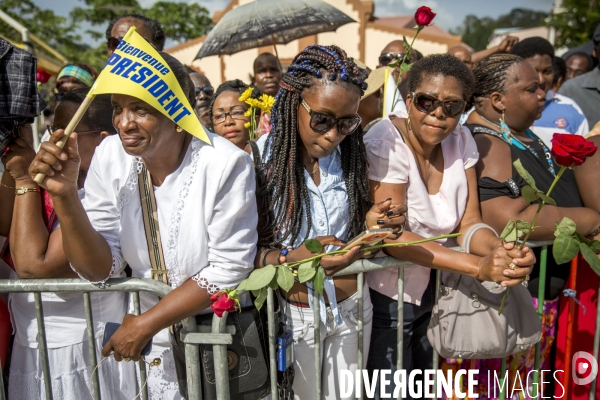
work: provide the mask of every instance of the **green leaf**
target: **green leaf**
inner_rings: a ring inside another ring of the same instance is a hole
[[[304,242],[305,246],[310,252],[314,254],[318,254],[322,252],[323,250],[323,245],[317,240],[313,239],[309,239]]]
[[[531,229],[531,223],[528,221],[522,220],[518,220],[517,223],[517,229],[522,232],[525,233],[529,232]]]
[[[245,286],[247,290],[252,290],[252,291],[264,288],[269,285],[276,273],[277,268],[272,265],[268,265],[262,268],[255,269],[246,280],[248,281]]]
[[[510,220],[505,227],[500,236],[500,238],[508,242],[509,240],[505,239],[513,232],[511,231],[515,230],[515,222],[514,220]]]
[[[258,289],[256,290],[251,290],[251,292],[254,297],[258,297],[259,296],[262,289]]]
[[[600,275],[600,259],[598,259],[597,255],[585,244],[580,242],[579,246],[579,250],[580,250],[583,257],[588,263],[592,268],[596,274]]]
[[[279,267],[277,270],[277,282],[282,289],[287,292],[291,289],[294,283],[294,278],[293,273],[290,268],[286,267]]]
[[[513,162],[513,164],[516,170],[523,179],[537,192],[539,192],[539,191],[536,186],[535,181],[533,178],[527,171],[523,166],[519,158],[517,160]]]
[[[268,291],[266,287],[265,287],[261,289],[258,295],[254,301],[255,306],[259,311],[267,298]]]
[[[302,283],[312,279],[316,272],[316,269],[312,262],[306,262],[302,264],[301,264],[298,269],[298,278],[300,283]]]
[[[247,283],[248,279],[245,279],[240,283],[236,289],[236,290],[240,291],[244,290],[248,290],[247,287]]]
[[[326,276],[324,268],[322,266],[318,266],[316,274],[313,283],[315,289],[322,297],[323,293],[324,285],[324,281]]]
[[[402,71],[406,72],[410,71],[410,70],[412,66],[413,65],[409,64],[404,63],[403,65],[402,63],[400,67]]]
[[[553,248],[553,255],[557,263],[560,264],[566,263],[572,260],[578,254],[579,250],[579,244],[575,238],[565,233],[560,233],[554,241]]]
[[[521,194],[524,199],[529,203],[531,203],[537,200],[538,198],[538,192],[535,191],[531,186],[527,185],[521,189]]]
[[[275,275],[269,284],[268,287],[269,287],[274,290],[277,290],[279,287],[277,279],[277,275],[276,277]],[[282,267],[280,267],[276,270],[283,269],[283,267]]]
[[[600,241],[594,240],[592,240],[589,246],[592,251],[596,253],[600,253]]]
[[[402,62],[398,59],[397,60],[388,64],[388,67],[395,68]]]
[[[570,219],[566,217],[565,217],[556,225],[555,236],[557,236],[562,233],[564,233],[569,236],[573,235],[576,231],[576,226],[575,222]]]
[[[541,193],[538,193],[539,198],[545,202],[547,204],[553,205],[556,206],[556,203],[554,199],[540,192]]]

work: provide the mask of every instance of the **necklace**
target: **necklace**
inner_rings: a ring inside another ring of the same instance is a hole
[[[556,174],[551,154],[548,148],[542,140],[531,132],[529,128],[524,132],[529,138],[538,142],[544,153],[546,161],[548,164],[548,170],[554,178]],[[536,159],[540,160],[539,156],[537,151],[530,146],[523,142],[513,135],[511,135],[510,141],[504,136],[506,135],[501,135],[502,139],[509,145],[514,145],[521,150],[525,151],[526,150],[530,152]],[[496,127],[501,130],[500,125],[497,124],[480,115],[483,120]]]
[[[317,162],[314,167],[312,172],[309,172],[309,175],[313,176],[318,170],[319,168],[319,166],[318,162]],[[307,171],[308,173],[308,170]]]

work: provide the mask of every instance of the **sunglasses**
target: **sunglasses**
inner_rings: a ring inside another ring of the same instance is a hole
[[[211,86],[206,86],[204,87],[196,87],[195,89],[196,97],[198,97],[199,96],[201,92],[203,92],[209,96],[212,96],[214,93],[214,88]]]
[[[97,134],[102,132],[102,130],[91,130],[87,131],[80,131],[82,132],[76,131],[78,135],[85,134]],[[52,125],[47,125],[48,132],[51,134],[58,129]]]
[[[310,116],[310,126],[316,133],[325,133],[327,132],[337,125],[338,134],[347,135],[355,131],[360,124],[362,120],[360,116],[358,116],[351,118],[337,118],[318,112],[312,110],[304,100],[302,100],[302,105],[306,110]]]
[[[115,51],[118,45],[123,38],[119,36],[113,36],[115,37],[110,37],[107,41],[107,46],[109,51]]]
[[[379,65],[384,66],[386,66],[391,63],[395,60],[397,59],[401,61],[403,60],[406,55],[407,54],[401,53],[382,53],[379,57]]]
[[[455,99],[451,100],[438,100],[435,96],[424,93],[418,93],[412,92],[411,95],[413,103],[418,111],[425,113],[433,113],[438,107],[442,107],[444,114],[449,117],[455,117],[463,112],[466,102],[462,100]]]

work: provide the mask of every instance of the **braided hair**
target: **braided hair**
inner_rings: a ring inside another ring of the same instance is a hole
[[[506,81],[509,69],[514,65],[526,61],[519,56],[511,54],[495,54],[487,57],[480,61],[476,66],[473,71],[476,80],[473,94],[468,104],[466,109],[469,109],[483,98],[490,95],[495,92],[504,93],[506,88]]]
[[[283,76],[272,114],[272,128],[265,149],[270,145],[270,152],[264,151],[266,179],[267,184],[257,190],[258,196],[264,199],[266,210],[270,216],[262,226],[259,234],[261,244],[279,244],[288,239],[290,243],[296,242],[305,219],[307,223],[307,236],[312,226],[309,195],[304,174],[304,166],[300,154],[297,110],[302,99],[303,91],[328,80],[329,82],[344,85],[350,90],[354,90],[362,95],[367,87],[365,81],[367,74],[365,70],[359,67],[337,46],[311,45],[297,55]],[[356,131],[348,135],[340,144],[342,171],[348,197],[349,217],[347,236],[355,235],[362,231],[364,218],[371,204],[367,176],[367,162],[362,129],[359,125]]]

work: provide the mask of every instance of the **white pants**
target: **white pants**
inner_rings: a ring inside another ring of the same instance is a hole
[[[339,311],[343,321],[342,325],[336,325],[331,309],[327,307],[327,325],[320,323],[321,329],[320,337],[321,363],[321,400],[341,400],[339,384],[339,370],[351,370],[354,377],[354,371],[365,368],[368,357],[368,351],[370,340],[373,311],[368,288],[365,284],[363,302],[363,365],[358,367],[358,298],[356,293],[338,304]],[[281,305],[286,306],[287,316],[292,321],[294,340],[294,363],[295,373],[293,388],[296,400],[306,400],[315,399],[315,367],[313,309],[293,306],[282,301]],[[350,398],[355,399],[353,392]]]

